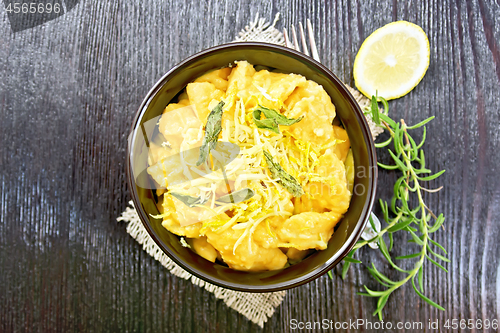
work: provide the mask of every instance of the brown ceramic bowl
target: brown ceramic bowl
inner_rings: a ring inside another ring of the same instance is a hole
[[[152,238],[169,257],[188,272],[212,284],[236,290],[250,292],[271,292],[295,287],[308,282],[326,273],[336,265],[348,254],[359,238],[368,220],[375,196],[377,175],[375,149],[368,125],[357,103],[339,79],[328,69],[308,56],[291,49],[266,43],[250,42],[241,42],[222,45],[205,50],[188,58],[174,67],[160,79],[147,95],[134,118],[130,135],[127,167],[128,177],[134,203],[140,218]],[[237,60],[245,60],[254,65],[261,65],[285,73],[298,73],[322,85],[331,98],[337,112],[350,138],[356,169],[354,193],[348,211],[338,224],[326,250],[315,252],[302,261],[281,270],[258,272],[246,272],[234,270],[218,263],[208,261],[180,244],[179,238],[162,227],[161,220],[152,218],[149,214],[159,214],[156,204],[153,190],[141,185],[148,177],[145,172],[138,173],[133,170],[144,170],[147,166],[147,149],[144,129],[153,123],[147,121],[159,116],[170,101],[192,81],[208,71],[227,66]]]

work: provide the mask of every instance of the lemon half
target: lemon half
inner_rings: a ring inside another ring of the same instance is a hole
[[[430,53],[429,41],[426,34],[421,27],[406,21],[398,21],[386,25],[376,30],[363,42],[354,62],[354,80],[359,91],[369,98],[376,93],[387,100],[401,97],[411,91],[421,80],[425,74],[429,65]]]

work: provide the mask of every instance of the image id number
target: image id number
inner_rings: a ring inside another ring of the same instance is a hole
[[[456,319],[447,319],[444,325],[444,328],[451,329],[459,329],[457,328],[464,329],[468,328],[471,329],[498,329],[498,320],[496,319],[491,320],[487,319],[483,320],[479,319],[476,320],[472,319],[467,319],[469,320],[464,319],[460,320]]]
[[[46,13],[50,14],[51,13],[59,13],[61,10],[61,5],[58,3],[53,4],[51,3],[42,4],[44,3],[12,3],[14,4],[9,3],[6,9],[7,13],[14,13],[16,14],[21,13],[25,14],[32,13],[30,14],[40,13],[38,14]]]

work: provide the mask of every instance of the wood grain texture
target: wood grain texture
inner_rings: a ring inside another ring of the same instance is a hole
[[[325,277],[289,291],[286,299],[262,330],[207,292],[169,274],[160,264],[146,254],[115,220],[131,198],[125,179],[126,142],[132,117],[149,88],[171,67],[189,55],[208,47],[230,41],[258,13],[270,19],[280,11],[279,28],[312,19],[322,61],[346,83],[353,85],[352,70],[355,55],[364,39],[378,27],[401,18],[418,24],[427,32],[431,47],[431,63],[425,78],[409,95],[390,103],[392,116],[414,123],[434,114],[437,118],[428,125],[427,161],[431,169],[448,171],[429,187],[445,186],[441,192],[425,196],[431,208],[446,215],[445,229],[436,234],[437,240],[449,250],[448,274],[428,265],[425,272],[425,293],[447,309],[444,313],[422,302],[408,285],[392,295],[383,313],[386,322],[458,319],[500,319],[500,247],[497,240],[500,236],[500,158],[498,152],[500,148],[500,3],[493,0],[462,1],[444,0],[406,1],[347,0],[337,1],[197,1],[191,0],[80,2],[72,11],[54,21],[13,35],[4,9],[0,14],[0,332],[292,332],[290,320],[306,321],[364,319],[374,321],[375,300],[355,295],[365,285],[378,288],[362,264],[351,270],[346,280],[341,280],[338,267],[333,280]],[[365,249],[358,256],[365,262],[373,261],[382,272],[393,278],[399,277],[378,252]],[[387,199],[397,174],[381,171],[377,196]],[[395,248],[395,255],[411,253],[408,245]],[[380,152],[379,159],[388,164],[390,156]],[[397,236],[398,244],[405,244],[406,234]]]

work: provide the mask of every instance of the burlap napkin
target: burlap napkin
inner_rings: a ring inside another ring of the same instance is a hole
[[[192,275],[173,262],[157,245],[151,238],[139,218],[131,200],[130,205],[117,219],[119,221],[127,222],[127,232],[138,242],[143,245],[143,248],[146,252],[157,260],[173,274],[181,278],[189,280],[194,284],[206,289],[211,292],[218,298],[223,300],[230,308],[234,309],[245,316],[250,320],[262,327],[269,317],[273,315],[276,307],[280,305],[287,291],[274,292],[272,293],[249,293],[239,292],[219,287],[206,282]],[[255,20],[243,29],[236,38],[236,41],[258,41],[284,45],[284,39],[282,33],[274,27],[279,18],[279,14],[277,14],[273,22],[268,22],[257,14]],[[356,99],[362,109],[369,105],[370,101],[356,90],[348,86],[346,86]],[[367,117],[373,136],[376,137],[382,130],[373,123],[369,117]]]

